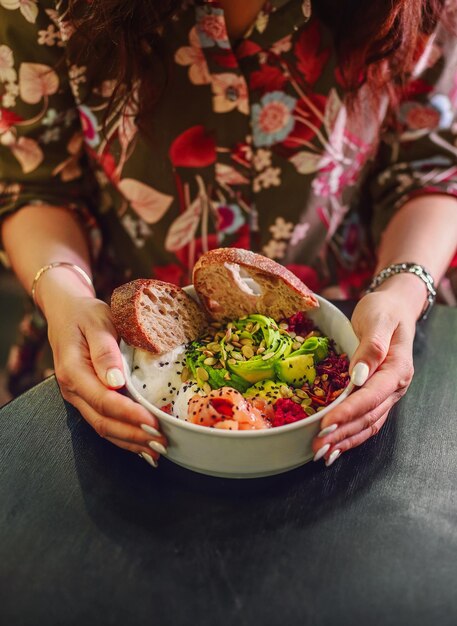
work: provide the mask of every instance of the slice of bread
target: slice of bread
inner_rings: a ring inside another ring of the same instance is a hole
[[[163,354],[183,344],[196,339],[201,335],[207,323],[201,307],[178,286],[153,279],[138,279],[122,285],[113,291],[111,302],[111,308],[114,324],[117,331],[127,344],[157,354]]]
[[[263,256],[244,249],[228,248],[210,250],[198,260],[193,270],[193,284],[209,318],[218,321],[225,321],[235,319],[247,314],[258,313],[272,317],[277,321],[300,311],[311,309],[319,306],[316,296],[291,272],[279,264]],[[251,278],[254,282],[250,285],[244,282],[242,278]]]

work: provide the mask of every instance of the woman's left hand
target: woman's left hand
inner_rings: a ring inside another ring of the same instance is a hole
[[[378,433],[386,420],[390,409],[407,391],[413,376],[413,364],[412,351],[417,315],[417,306],[413,306],[407,290],[402,292],[394,287],[365,295],[356,306],[352,318],[352,322],[355,332],[360,340],[360,344],[350,363],[351,380],[358,388],[350,396],[322,419],[320,432],[313,442],[314,460],[324,459],[327,466],[332,464],[341,454],[359,445]]]

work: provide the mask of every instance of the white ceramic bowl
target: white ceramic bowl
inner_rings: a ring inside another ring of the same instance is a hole
[[[352,384],[330,405],[318,413],[301,421],[267,430],[247,431],[232,431],[213,429],[193,424],[169,415],[147,401],[132,384],[131,376],[134,349],[121,341],[121,352],[123,357],[127,388],[132,397],[157,417],[162,431],[167,438],[169,443],[167,458],[177,464],[191,470],[212,476],[232,478],[253,478],[278,474],[300,466],[311,460],[313,456],[311,445],[313,439],[319,431],[319,422],[325,414],[349,395],[353,388]],[[307,313],[325,334],[336,341],[338,349],[352,356],[358,345],[358,340],[348,318],[333,305],[322,297],[318,297],[320,307]],[[184,288],[191,296],[197,299],[193,287]]]

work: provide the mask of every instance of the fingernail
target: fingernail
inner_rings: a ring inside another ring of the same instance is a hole
[[[151,448],[152,449],[162,455],[167,455],[167,449],[160,443],[155,441],[151,441],[147,443]]]
[[[333,432],[338,428],[338,424],[332,424],[327,427],[323,428],[319,433],[317,437],[322,438],[329,434]]]
[[[362,386],[366,381],[368,377],[369,373],[369,368],[367,364],[363,362],[359,362],[354,366],[351,376],[351,381],[354,385],[358,386]]]
[[[158,463],[156,462],[152,456],[144,452],[142,452],[141,455],[142,458],[149,464],[153,467],[156,468],[158,467]]]
[[[157,437],[161,437],[161,433],[159,431],[152,427],[146,424],[141,424],[141,427],[144,431],[152,436]]]
[[[337,449],[335,449],[331,454],[326,462],[326,466],[328,467],[332,465],[338,458],[341,454],[341,450]]]
[[[321,447],[315,454],[313,458],[313,461],[317,461],[321,459],[327,452],[329,449],[331,444],[329,443]]]
[[[121,370],[117,368],[110,368],[106,374],[106,378],[107,382],[110,387],[120,387],[125,385],[125,379],[123,374]]]

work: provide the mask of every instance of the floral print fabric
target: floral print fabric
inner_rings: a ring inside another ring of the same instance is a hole
[[[374,262],[373,245],[395,211],[410,197],[423,193],[457,194],[456,136],[457,78],[456,40],[440,26],[417,54],[417,63],[397,111],[393,114],[382,95],[375,107],[362,88],[355,108],[347,107],[331,35],[317,17],[308,15],[302,0],[272,0],[266,3],[249,32],[240,41],[230,42],[219,2],[190,0],[163,33],[173,65],[169,83],[148,124],[147,137],[135,124],[135,97],[127,101],[109,120],[104,134],[101,124],[114,83],[101,69],[98,84],[88,86],[87,69],[68,57],[65,43],[71,33],[63,4],[45,0],[0,0],[0,211],[5,215],[26,204],[49,203],[80,211],[102,265],[109,260],[118,282],[134,276],[151,276],[180,284],[189,283],[193,265],[200,253],[217,246],[249,247],[288,266],[313,289],[337,297],[356,296],[369,278]]]

